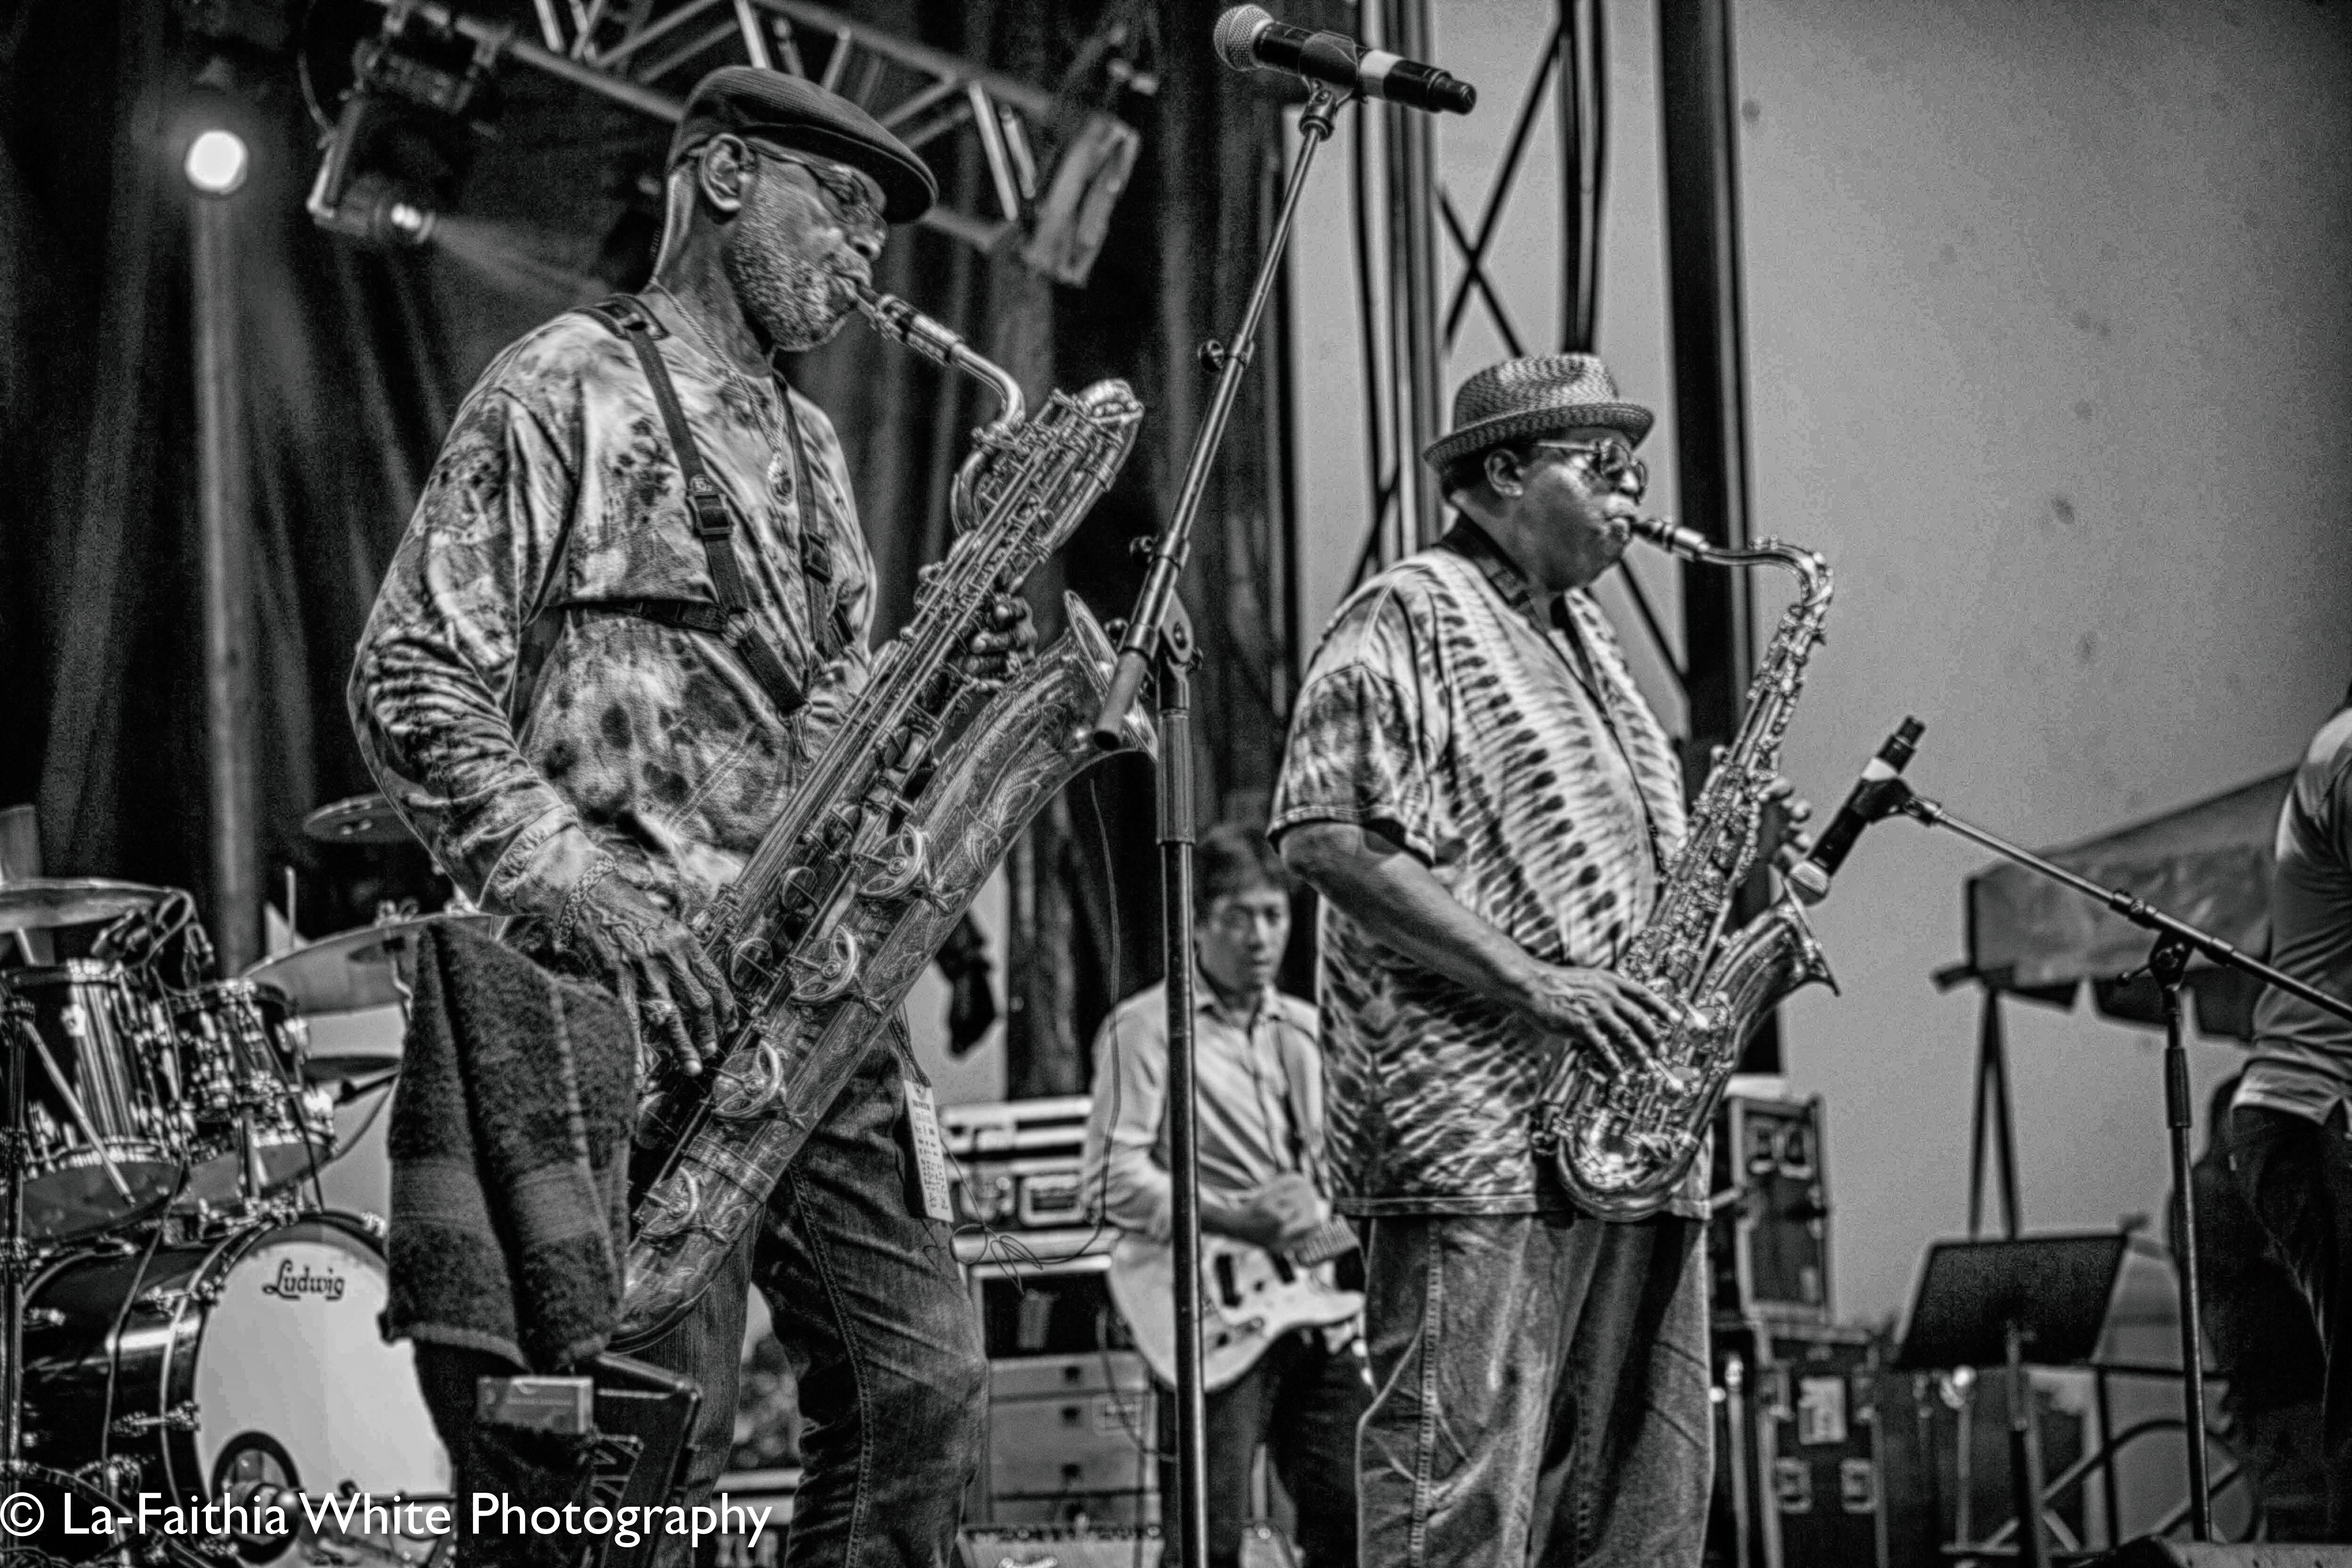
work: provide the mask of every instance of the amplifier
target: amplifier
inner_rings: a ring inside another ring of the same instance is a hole
[[[1866,1330],[1818,1325],[1727,1324],[1718,1320],[1714,1338],[1716,1483],[1708,1531],[1710,1563],[1769,1565],[1773,1568],[1869,1568],[1889,1562],[1878,1431],[1877,1346]]]
[[[982,1261],[966,1268],[991,1367],[986,1459],[967,1500],[965,1519],[993,1527],[1139,1528],[1158,1523],[1156,1405],[1149,1373],[1110,1302],[1106,1286],[1108,1258],[1097,1252],[1040,1265]]]
[[[998,1231],[1060,1230],[1086,1225],[1086,1207],[1079,1180],[1090,1100],[1081,1095],[948,1107],[940,1110],[942,1137],[950,1163],[950,1193],[958,1225],[981,1224]]]
[[[1155,1481],[1156,1407],[1148,1372],[1136,1352],[1103,1350],[1092,1353],[995,1360],[992,1364],[982,1516],[994,1526],[1116,1525],[1137,1527],[1159,1522]]]
[[[1829,1320],[1829,1219],[1822,1099],[1778,1100],[1727,1095],[1717,1114],[1711,1188],[1716,1207],[1708,1229],[1714,1311],[1718,1317],[1822,1322]]]

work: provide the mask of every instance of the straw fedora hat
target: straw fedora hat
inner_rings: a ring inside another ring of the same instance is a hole
[[[1654,415],[1648,408],[1622,399],[1610,373],[1599,357],[1580,353],[1510,359],[1474,374],[1455,393],[1452,430],[1424,449],[1423,459],[1441,471],[1454,459],[1507,440],[1587,426],[1607,427],[1622,432],[1631,445],[1638,445],[1653,426]]]

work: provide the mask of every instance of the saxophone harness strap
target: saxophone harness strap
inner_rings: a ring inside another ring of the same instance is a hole
[[[653,342],[662,330],[636,299],[624,294],[585,309],[631,343],[654,395],[679,470],[696,536],[703,548],[716,604],[691,600],[635,599],[604,603],[593,607],[717,637],[728,646],[784,717],[806,705],[806,692],[750,616],[751,603],[734,547],[734,516],[701,459],[669,374]],[[832,596],[833,566],[830,551],[816,525],[810,474],[798,419],[788,387],[780,387],[794,458],[803,571],[811,631],[820,661],[831,661],[847,643],[844,613]]]

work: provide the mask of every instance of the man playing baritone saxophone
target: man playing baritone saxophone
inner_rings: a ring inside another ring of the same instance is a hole
[[[1456,395],[1454,430],[1425,451],[1459,517],[1442,542],[1390,567],[1342,604],[1314,658],[1296,710],[1271,821],[1286,860],[1324,895],[1319,991],[1338,1207],[1367,1222],[1367,1330],[1375,1394],[1360,1438],[1361,1551],[1370,1565],[1567,1563],[1654,1568],[1699,1563],[1711,1473],[1702,1159],[1664,1214],[1634,1224],[1581,1215],[1530,1142],[1532,1117],[1557,1052],[1582,1051],[1609,1071],[1652,1050],[1666,1014],[1662,1000],[1610,967],[1646,916],[1686,826],[1681,773],[1669,738],[1636,689],[1604,616],[1584,590],[1622,556],[1646,470],[1633,455],[1653,415],[1622,399],[1599,359],[1570,354],[1508,361],[1473,375]]]
[[[770,356],[815,347],[835,334],[893,224],[916,218],[934,198],[932,177],[907,148],[845,99],[773,71],[731,67],[698,84],[668,152],[666,230],[639,322],[718,506],[690,510],[678,433],[622,316],[567,312],[508,348],[462,405],[380,594],[350,682],[352,713],[371,769],[442,867],[486,910],[520,916],[509,938],[534,957],[603,978],[631,1005],[640,1041],[694,1072],[713,1057],[733,1006],[688,924],[735,877],[867,674],[873,572],[837,439],[824,412],[784,384]],[[689,1501],[706,1495],[729,1452],[749,1279],[767,1294],[808,1423],[787,1561],[868,1564],[945,1562],[982,1440],[986,1364],[948,1234],[910,1195],[911,1149],[900,1045],[886,1033],[807,1142],[734,1264],[647,1360],[698,1377],[705,1392]],[[463,1479],[475,1375],[516,1371],[464,1347],[421,1344],[419,1377]],[[974,673],[992,679],[1033,640],[1019,600],[1003,597],[966,653]]]
[[[1299,1247],[1328,1218],[1323,1167],[1322,1070],[1313,1007],[1276,989],[1273,980],[1289,939],[1289,876],[1259,829],[1226,823],[1203,833],[1197,848],[1195,1037],[1202,1229],[1276,1252]],[[1275,1343],[1237,1381],[1206,1395],[1208,1545],[1212,1568],[1235,1568],[1250,1516],[1251,1469],[1263,1445],[1296,1508],[1301,1560],[1309,1568],[1353,1568],[1356,1552],[1355,1432],[1370,1395],[1356,1325],[1296,1330]],[[1164,984],[1126,999],[1104,1023],[1097,1040],[1082,1190],[1118,1228],[1164,1245],[1172,1223],[1165,1111],[1168,1045]],[[1173,1454],[1173,1394],[1161,1388],[1162,1448]],[[1173,1462],[1162,1461],[1162,1497],[1174,1496]]]

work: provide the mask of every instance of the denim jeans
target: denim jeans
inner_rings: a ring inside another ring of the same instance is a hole
[[[783,1553],[786,1563],[867,1568],[950,1562],[964,1490],[983,1453],[987,1370],[975,1314],[951,1254],[950,1226],[925,1218],[906,1119],[899,1061],[887,1037],[878,1040],[772,1195],[762,1222],[685,1321],[660,1342],[630,1353],[650,1363],[697,1378],[704,1392],[687,1502],[706,1500],[731,1450],[749,1284],[761,1289],[799,1384],[803,1472]],[[419,1371],[438,1425],[470,1415],[474,1363],[464,1354],[419,1346]],[[677,1537],[659,1557],[663,1568],[685,1563],[688,1542]]]
[[[2322,1389],[2322,1449],[2327,1495],[2326,1541],[2352,1542],[2352,1140],[2339,1123],[2326,1125],[2263,1107],[2242,1107],[2231,1111],[2232,1163],[2245,1195],[2312,1308],[2326,1354],[2326,1368]]]
[[[1381,1216],[1369,1222],[1367,1325],[1375,1395],[1360,1432],[1360,1536],[1364,1561],[1380,1568],[1451,1568],[1457,1564],[1589,1568],[1695,1568],[1701,1559],[1712,1467],[1703,1226],[1679,1217],[1615,1225],[1584,1216]]]
[[[1328,1350],[1320,1330],[1290,1333],[1273,1344],[1242,1379],[1204,1397],[1205,1494],[1210,1568],[1238,1568],[1244,1530],[1252,1519],[1251,1481],[1255,1455],[1262,1445],[1296,1510],[1301,1568],[1355,1568],[1357,1562],[1356,1443],[1358,1425],[1370,1398],[1363,1359],[1354,1347]],[[1158,1390],[1162,1517],[1172,1521],[1175,1494],[1175,1396],[1162,1386]],[[1171,1546],[1165,1562],[1174,1568],[1175,1552]]]

